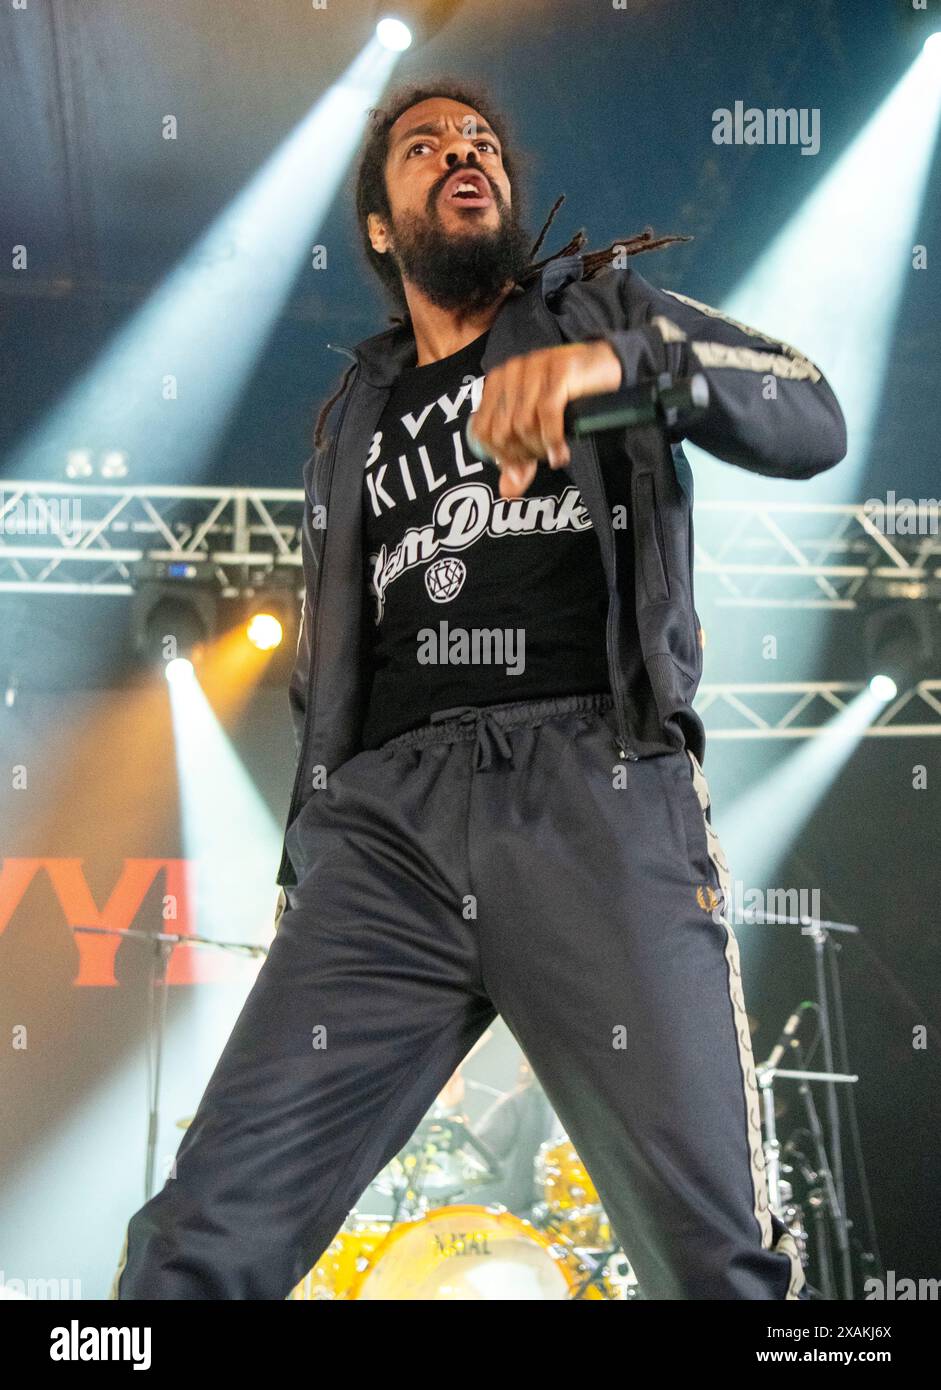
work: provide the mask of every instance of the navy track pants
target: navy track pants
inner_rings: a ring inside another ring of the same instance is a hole
[[[473,1043],[499,1012],[521,1046],[588,1170],[647,1299],[794,1299],[808,1296],[795,1242],[768,1207],[755,1077],[735,938],[721,911],[731,889],[727,864],[710,822],[707,786],[698,762],[687,751],[629,762],[619,758],[610,695],[586,695],[442,712],[428,724],[348,760],[311,796],[287,835],[297,874],[270,950],[178,1151],[175,1176],[131,1218],[111,1296],[123,1299],[283,1299],[319,1258],[374,1177],[405,1144]]]

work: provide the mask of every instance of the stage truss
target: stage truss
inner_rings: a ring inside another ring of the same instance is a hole
[[[294,576],[299,587],[302,582],[300,543],[304,493],[301,489],[75,485],[0,481],[0,592],[131,595],[138,577],[152,575],[156,566],[191,565],[201,578],[213,577],[223,595],[233,596],[255,583],[259,574]]]
[[[834,721],[866,687],[861,682],[705,683],[699,687],[694,706],[707,725],[709,739],[798,739],[826,733],[840,737],[840,725]],[[880,711],[862,732],[863,737],[891,737],[941,735],[941,680],[927,680],[900,694]]]
[[[221,594],[232,597],[267,580],[302,588],[300,545],[304,490],[256,487],[146,486],[6,481],[0,483],[0,592],[131,595],[137,579],[171,565],[217,585]],[[867,600],[890,599],[941,602],[941,541],[938,503],[895,505],[877,514],[865,504],[703,501],[696,506],[696,589],[718,605],[770,609],[854,610]],[[819,735],[863,688],[847,682],[751,682],[701,685],[695,705],[708,722],[710,739],[787,739]],[[928,680],[903,693],[874,718],[864,737],[941,735],[941,680]]]
[[[743,607],[854,610],[862,600],[883,598],[941,599],[941,506],[935,501],[876,509],[864,505],[704,501],[696,504],[695,578],[700,592],[706,587],[716,604]]]

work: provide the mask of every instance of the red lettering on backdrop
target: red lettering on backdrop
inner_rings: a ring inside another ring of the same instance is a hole
[[[132,927],[145,897],[161,872],[165,877],[163,897],[171,896],[176,902],[176,917],[160,925],[169,933],[193,934],[189,897],[196,865],[184,859],[124,859],[121,874],[105,905],[98,909],[85,878],[82,859],[66,858],[6,858],[0,869],[0,935],[4,931],[39,870],[47,872],[67,926],[99,926],[122,930]],[[238,979],[242,974],[238,958],[213,949],[179,945],[173,949],[168,970],[169,985],[215,982]],[[74,983],[78,986],[115,986],[114,963],[120,937],[75,931],[74,938],[79,954],[79,970]],[[135,948],[146,955],[152,948],[140,941]]]

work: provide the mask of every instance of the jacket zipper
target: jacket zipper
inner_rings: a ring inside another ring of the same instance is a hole
[[[619,739],[618,750],[620,757],[628,761],[639,761],[638,754],[630,745],[623,723],[623,707],[617,664],[612,658],[613,646],[612,642],[613,620],[615,608],[615,601],[609,594],[609,604],[606,635],[606,646],[609,670],[615,701],[615,714]]]
[[[298,800],[298,793],[304,772],[312,724],[313,699],[319,650],[319,635],[323,605],[320,599],[324,586],[328,548],[328,535],[325,535],[321,559],[317,609],[314,630],[311,636],[312,645],[310,670],[308,676],[304,731],[288,817],[288,826],[293,821]],[[325,493],[328,506],[332,487],[332,481],[341,429],[353,390],[352,381],[344,399],[333,438],[327,472]],[[309,503],[305,495],[305,506]]]
[[[615,616],[619,610],[620,600],[617,590],[617,565],[616,544],[610,524],[611,510],[602,470],[596,454],[595,462],[605,506],[605,525],[610,528],[606,533],[610,548],[612,591],[609,596],[606,630],[606,650],[609,672],[615,704],[615,716],[619,743],[617,744],[619,755],[622,759],[633,762],[639,760],[639,755],[631,746],[623,721],[623,700],[618,665],[614,658],[615,646]]]

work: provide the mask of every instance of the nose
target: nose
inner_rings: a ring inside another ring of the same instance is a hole
[[[471,163],[477,163],[477,158],[476,151],[471,144],[463,155],[452,149],[447,152],[445,158],[449,169],[453,168],[455,164],[462,162]]]

